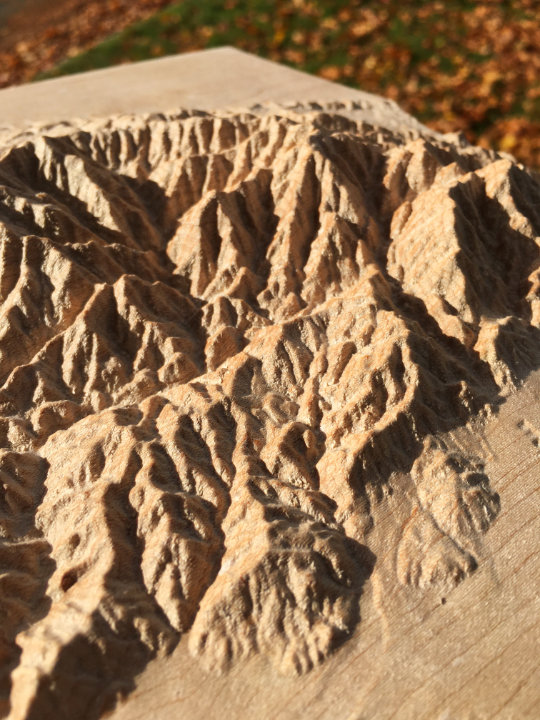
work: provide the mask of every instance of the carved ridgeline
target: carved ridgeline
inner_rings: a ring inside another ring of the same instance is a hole
[[[209,668],[220,669],[257,651],[266,654],[283,673],[308,671],[351,634],[359,620],[358,599],[375,559],[369,549],[374,504],[385,503],[386,492],[410,492],[395,485],[395,471],[410,474],[415,492],[397,555],[396,578],[407,585],[454,584],[475,568],[475,539],[489,527],[500,507],[479,458],[465,456],[439,437],[483,409],[538,364],[540,303],[538,183],[519,165],[485,150],[408,132],[403,137],[338,114],[306,111],[121,117],[77,129],[68,125],[9,136],[0,147],[0,377],[2,622],[0,626],[4,698],[10,694],[13,717],[58,717],[58,697],[70,718],[96,715],[160,649],[170,649],[188,632],[189,647]]]

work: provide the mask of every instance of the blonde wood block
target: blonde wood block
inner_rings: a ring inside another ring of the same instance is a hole
[[[540,190],[537,179],[510,157],[470,146],[460,137],[433,133],[390,103],[226,48],[0,91],[0,640],[2,713],[13,720],[177,718],[535,718],[539,715],[538,631],[538,499],[540,424]]]

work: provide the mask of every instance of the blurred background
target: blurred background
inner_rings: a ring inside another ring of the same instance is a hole
[[[474,143],[512,153],[522,163],[540,169],[540,0],[487,0],[479,3],[466,0],[366,0],[362,2],[295,0],[0,0],[0,87],[176,53],[229,45],[322,77],[391,98],[430,127],[443,132],[461,131]]]

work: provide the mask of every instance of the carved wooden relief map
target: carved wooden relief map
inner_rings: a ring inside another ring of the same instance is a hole
[[[458,137],[378,127],[359,120],[351,103],[223,112],[186,112],[115,118],[0,134],[0,578],[1,696],[5,715],[15,718],[98,718],[125,697],[116,717],[417,717],[446,718],[535,717],[538,710],[537,613],[538,563],[531,565],[535,536],[520,535],[501,577],[503,539],[538,527],[538,374],[540,351],[540,187],[537,177],[508,157],[471,146]],[[171,689],[145,691],[144,677],[165,677],[179,651],[177,690],[195,673],[190,706],[176,704]],[[509,688],[486,669],[499,653]],[[505,659],[505,626],[516,642],[518,660]],[[413,646],[405,639],[416,627],[430,632]],[[240,691],[243,677],[251,677],[253,697]],[[519,514],[510,514],[521,493]],[[457,676],[471,683],[461,691]]]

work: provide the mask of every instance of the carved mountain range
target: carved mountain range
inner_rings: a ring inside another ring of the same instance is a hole
[[[485,447],[472,454],[448,439],[447,432],[485,416],[540,363],[540,184],[521,164],[453,137],[385,130],[354,119],[354,106],[313,107],[114,118],[74,126],[68,124],[0,135],[0,578],[0,650],[4,707],[15,718],[94,718],[159,651],[169,651],[187,634],[190,650],[210,672],[222,672],[244,657],[263,653],[284,675],[308,672],[362,627],[358,600],[377,560],[369,543],[377,522],[373,509],[400,495],[410,506],[395,559],[395,583],[451,589],[477,568],[476,543],[505,505],[485,471]]]

